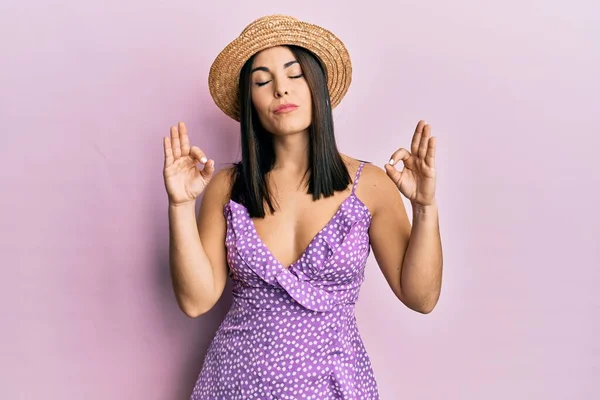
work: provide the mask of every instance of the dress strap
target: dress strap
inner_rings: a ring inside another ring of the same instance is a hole
[[[352,190],[352,193],[354,193],[359,181],[360,175],[362,171],[363,165],[364,167],[365,162],[361,162],[357,170]]]

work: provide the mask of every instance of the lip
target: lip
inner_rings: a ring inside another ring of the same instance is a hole
[[[290,112],[298,108],[298,106],[294,104],[288,104],[290,103],[286,104],[282,104],[275,108],[274,113],[277,113],[275,114]]]

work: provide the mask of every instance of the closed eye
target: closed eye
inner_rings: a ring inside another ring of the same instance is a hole
[[[270,81],[260,82],[256,82],[255,84],[259,87],[263,86],[267,84],[272,81],[268,80]],[[303,74],[300,74],[295,76],[291,76],[288,78],[293,79],[297,79],[303,77]]]

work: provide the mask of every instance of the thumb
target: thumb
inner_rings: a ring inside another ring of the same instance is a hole
[[[402,178],[402,174],[404,170],[400,171],[399,171],[391,165],[388,163],[385,165],[385,169],[388,176],[394,183],[397,187],[398,186]]]
[[[203,169],[202,171],[202,175],[206,178],[211,178],[215,170],[215,161],[211,159],[209,159],[205,164]]]

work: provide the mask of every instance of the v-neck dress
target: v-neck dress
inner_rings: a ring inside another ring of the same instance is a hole
[[[351,193],[341,204],[335,214],[315,236],[300,257],[288,267],[281,264],[260,239],[250,215],[245,207],[231,200],[223,207],[227,224],[226,237],[227,259],[233,284],[233,303],[210,344],[191,396],[191,400],[306,399],[350,399],[363,400],[380,399],[372,367],[357,326],[354,311],[364,277],[365,265],[370,252],[369,229],[372,217],[368,209],[355,193],[364,163],[360,163],[357,171]]]

